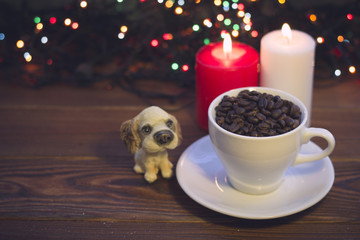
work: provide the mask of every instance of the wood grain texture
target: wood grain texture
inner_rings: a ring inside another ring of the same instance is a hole
[[[83,89],[61,86],[53,86],[35,90],[0,83],[0,239],[185,239],[360,239],[360,93],[360,83],[356,81],[348,81],[328,88],[314,88],[312,126],[328,128],[336,137],[336,147],[331,157],[335,170],[335,183],[328,195],[316,205],[302,212],[283,218],[261,221],[249,220],[231,217],[210,210],[198,204],[185,194],[178,184],[175,175],[171,180],[160,179],[152,184],[145,182],[142,175],[136,175],[133,171],[133,156],[129,153],[120,139],[119,128],[122,122],[133,117],[149,104],[140,97],[117,88],[107,92],[102,86]],[[188,146],[207,133],[199,128],[195,121],[194,90],[187,90],[186,94],[173,103],[162,99],[154,99],[152,103],[164,108],[176,116],[181,124],[184,141],[181,146],[169,152],[171,161],[175,164],[182,153]],[[184,90],[171,85],[163,88],[180,92]],[[320,145],[322,140],[314,139]]]

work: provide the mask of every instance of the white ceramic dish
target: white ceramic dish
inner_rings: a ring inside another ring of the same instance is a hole
[[[332,187],[334,180],[334,169],[329,157],[324,158],[320,160],[290,167],[286,173],[284,181],[278,189],[268,194],[260,195],[251,195],[245,194],[234,189],[228,181],[225,171],[214,150],[209,136],[205,136],[195,142],[186,149],[181,156],[177,164],[176,171],[177,178],[180,185],[187,195],[200,204],[215,211],[231,216],[250,219],[268,219],[281,217],[293,214],[309,208],[325,197]],[[322,150],[315,143],[310,142],[301,147],[300,153],[311,153]]]

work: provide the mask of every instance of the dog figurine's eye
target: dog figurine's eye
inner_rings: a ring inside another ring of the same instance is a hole
[[[174,123],[173,122],[172,120],[168,120],[166,123],[167,127],[172,128],[173,128]]]
[[[151,133],[152,129],[152,127],[148,125],[144,126],[143,126],[141,130],[142,130],[143,133],[147,135]]]

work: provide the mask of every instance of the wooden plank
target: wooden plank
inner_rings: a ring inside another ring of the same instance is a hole
[[[60,239],[146,239],[173,239],[177,240],[186,239],[283,239],[322,239],[327,240],[350,239],[358,239],[360,232],[355,224],[348,225],[335,223],[326,225],[314,223],[291,224],[291,219],[284,219],[273,221],[251,221],[238,219],[234,219],[224,222],[220,219],[214,219],[207,222],[197,223],[183,223],[163,222],[159,223],[147,222],[140,223],[136,221],[132,221],[128,222],[107,220],[87,222],[79,221],[21,221],[17,220],[11,221],[0,227],[0,236],[4,239],[37,239],[41,240]]]
[[[131,159],[112,157],[80,157],[43,157],[37,158],[27,157],[2,158],[0,162],[0,218],[31,219],[35,218],[46,219],[67,219],[76,220],[89,219],[98,220],[103,218],[114,219],[146,221],[199,221],[198,213],[208,217],[228,218],[227,216],[216,214],[212,211],[205,208],[196,203],[183,193],[174,176],[171,180],[160,179],[153,184],[147,184],[141,175],[137,175],[132,171],[133,163]],[[325,199],[302,216],[302,221],[319,221],[342,222],[357,220],[360,213],[358,202],[360,195],[360,161],[342,161],[340,165],[335,161],[336,179],[333,189]],[[340,208],[343,215],[337,215]]]

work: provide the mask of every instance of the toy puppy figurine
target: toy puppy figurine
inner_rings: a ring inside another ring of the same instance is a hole
[[[121,137],[130,152],[134,154],[135,162],[134,171],[137,173],[144,173],[145,180],[152,184],[157,178],[157,174],[160,169],[163,178],[170,178],[172,175],[172,170],[173,164],[168,159],[167,149],[173,149],[180,145],[182,138],[180,126],[176,118],[162,109],[156,106],[152,106],[145,109],[132,119],[123,122],[120,128]]]

